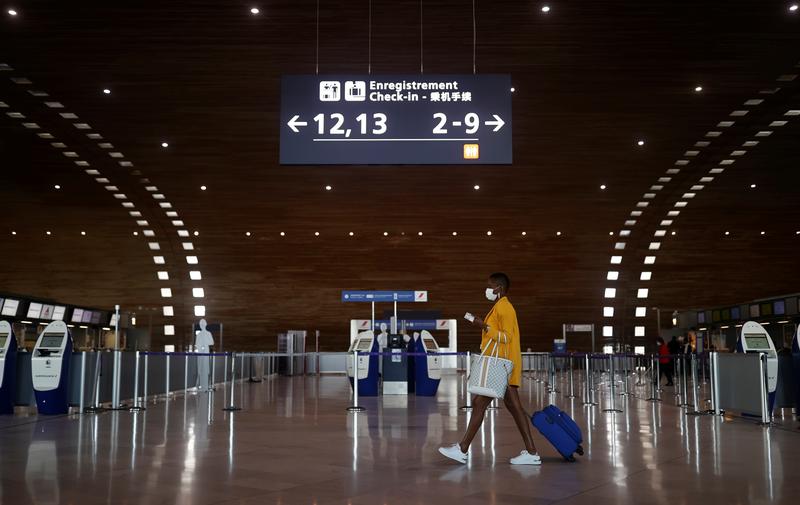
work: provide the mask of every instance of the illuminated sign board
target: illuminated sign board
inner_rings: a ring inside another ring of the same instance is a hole
[[[428,75],[292,75],[283,77],[281,97],[280,162],[287,165],[368,164],[512,164],[511,81],[510,75]]]

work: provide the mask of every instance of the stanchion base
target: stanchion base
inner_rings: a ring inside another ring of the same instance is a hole
[[[584,402],[583,405],[584,406],[591,407],[599,405],[597,404],[599,403],[591,402]]]
[[[260,379],[251,379],[253,378],[247,380],[249,381],[246,382],[253,383],[260,383],[263,381]]]
[[[659,398],[655,398],[651,397],[652,398],[648,398],[644,401],[653,402],[659,402],[663,401]]]
[[[137,412],[146,410],[146,408],[145,407],[141,407],[135,406],[128,409],[131,412]]]
[[[498,410],[501,408],[497,406],[490,406],[486,409],[489,410]]]
[[[362,412],[366,410],[364,407],[358,406],[351,406],[346,409],[349,412]]]
[[[619,409],[603,409],[603,412],[610,413],[622,413],[623,411]]]
[[[241,408],[237,407],[232,407],[228,406],[230,407],[225,407],[221,410],[230,412],[242,410]]]
[[[93,413],[98,414],[106,411],[107,409],[103,407],[87,407],[85,408],[83,413],[89,413],[89,414]]]
[[[472,406],[468,406],[467,405],[459,407],[459,410],[465,411],[472,410]]]
[[[565,395],[566,398],[571,398],[569,399],[576,398],[577,398],[577,395],[571,394],[573,395]]]
[[[116,411],[120,411],[129,410],[129,408],[128,406],[124,404],[120,404],[120,406],[116,407],[110,407],[106,410]]]
[[[700,416],[709,415],[709,413],[704,411],[694,411],[690,412],[687,412],[686,415],[693,416]]]

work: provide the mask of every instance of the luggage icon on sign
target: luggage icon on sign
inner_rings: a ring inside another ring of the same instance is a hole
[[[344,89],[345,89],[345,101],[366,101],[366,83],[363,81],[346,81]]]
[[[320,101],[326,102],[339,101],[341,100],[341,83],[338,81],[321,81],[319,88],[319,95]]]
[[[466,160],[474,160],[479,159],[479,144],[463,144],[463,158]]]

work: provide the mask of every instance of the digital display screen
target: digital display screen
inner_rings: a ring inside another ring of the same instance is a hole
[[[60,321],[63,320],[66,311],[66,307],[64,306],[55,306],[53,312],[52,316],[52,320],[56,321]]]
[[[434,351],[438,350],[438,347],[434,339],[423,339],[423,342],[426,350],[430,351]]]
[[[98,325],[100,324],[102,313],[96,311],[92,313],[91,322],[91,324]]]
[[[730,310],[728,309],[723,309],[722,312],[721,316],[723,321],[729,321],[731,318]]]
[[[90,323],[93,316],[93,312],[88,310],[84,310],[83,313],[81,321],[83,323]]]
[[[356,350],[359,351],[368,351],[371,349],[372,345],[372,341],[368,339],[361,339],[358,343]]]
[[[42,348],[60,348],[65,337],[63,333],[53,333],[49,334],[44,334],[41,339],[39,347]]]
[[[705,319],[705,312],[699,312],[698,311],[697,316],[698,323],[702,324],[706,322]]]
[[[0,334],[0,349],[4,349],[6,344],[6,342],[8,339],[8,334]]]
[[[778,301],[775,301],[773,305],[774,313],[776,315],[784,315],[785,313],[785,302],[782,300]]]
[[[738,307],[733,307],[735,308],[731,308],[731,317],[733,320],[737,320],[741,319],[740,308]]]
[[[74,308],[72,313],[71,322],[75,323],[79,323],[82,322],[83,313],[83,309],[78,308]]]
[[[770,303],[762,303],[760,306],[761,315],[764,316],[769,316],[773,315],[772,308],[772,304]]]
[[[770,350],[771,348],[767,336],[763,334],[745,334],[744,337],[747,348],[751,350]]]
[[[511,77],[506,74],[460,75],[411,74],[407,75],[287,75],[282,78],[280,129],[280,163],[294,165],[356,165],[505,164],[512,164]]]
[[[713,311],[712,312],[712,322],[719,322],[721,319],[721,314],[719,310],[715,310]]]
[[[36,319],[40,318],[41,311],[42,307],[42,304],[33,302],[32,301],[29,305],[26,317],[28,318],[32,318]]]
[[[759,305],[755,304],[751,305],[750,304],[749,311],[750,317],[760,317],[760,312]]]
[[[42,308],[40,317],[41,319],[50,320],[52,319],[53,309],[54,311],[54,306],[50,305],[43,305]]]
[[[19,304],[19,300],[10,299],[6,299],[4,304],[2,310],[1,314],[5,316],[16,316]]]

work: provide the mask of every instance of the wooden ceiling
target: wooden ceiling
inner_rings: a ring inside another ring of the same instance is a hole
[[[260,16],[252,16],[249,2],[171,1],[64,2],[31,0],[18,7],[18,17],[0,16],[0,61],[15,69],[0,74],[0,145],[0,237],[0,289],[52,298],[71,303],[143,311],[171,303],[176,317],[156,318],[158,324],[176,324],[176,337],[154,336],[154,343],[183,342],[193,319],[191,287],[203,286],[209,320],[224,322],[226,345],[239,349],[273,348],[277,331],[289,329],[321,330],[323,349],[342,349],[346,344],[349,318],[368,316],[368,307],[340,304],[340,289],[428,289],[429,308],[452,318],[488,308],[482,296],[486,274],[500,269],[510,274],[525,347],[546,348],[564,323],[601,323],[606,273],[617,234],[641,197],[685,152],[761,90],[780,87],[684,169],[637,222],[621,271],[617,310],[633,307],[640,260],[670,203],[703,174],[787,110],[800,109],[799,80],[776,82],[779,75],[800,73],[800,13],[792,14],[784,2],[557,1],[546,15],[537,1],[477,1],[477,71],[511,74],[514,82],[514,165],[506,166],[281,167],[278,163],[278,124],[280,76],[315,71],[315,0],[259,1]],[[715,305],[797,291],[798,203],[798,117],[790,119],[705,188],[669,230],[653,272],[647,305],[672,309]],[[423,1],[423,52],[425,73],[463,73],[472,71],[472,8],[470,0]],[[320,1],[319,73],[366,73],[368,63],[368,1]],[[374,73],[416,73],[421,65],[419,1],[372,0],[372,69]],[[158,281],[147,238],[119,202],[64,152],[73,149],[136,203],[160,243],[171,281]],[[190,232],[204,280],[191,282],[176,228],[145,187],[152,184],[171,202]],[[97,142],[109,142],[135,166],[122,168]],[[105,139],[91,140],[71,123],[88,122]],[[629,335],[634,321],[625,316],[614,321],[617,335]],[[478,334],[464,327],[461,341],[473,343]],[[165,303],[158,288],[171,288],[174,296]],[[48,109],[46,99],[64,103],[64,110]],[[32,85],[15,84],[10,77],[28,77]],[[647,317],[648,335],[655,332],[655,317]],[[65,120],[58,112],[73,112],[80,120]],[[37,122],[41,130],[25,129],[23,121]],[[34,97],[30,90],[45,90],[50,97]],[[46,130],[58,140],[36,137]],[[18,110],[26,120],[7,116]]]

